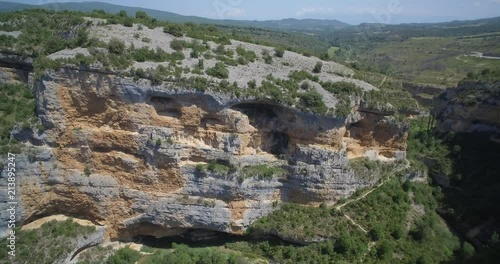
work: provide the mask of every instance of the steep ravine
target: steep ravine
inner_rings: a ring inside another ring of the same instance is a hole
[[[19,205],[18,218],[21,223],[27,223],[47,215],[60,214],[82,218],[107,226],[108,238],[129,240],[137,236],[162,237],[181,234],[187,229],[209,230],[240,235],[251,223],[274,210],[275,202],[296,202],[306,204],[337,200],[349,196],[360,188],[374,185],[378,178],[360,179],[349,166],[349,158],[368,156],[375,159],[392,160],[405,158],[407,127],[399,124],[389,117],[372,113],[358,112],[346,118],[324,117],[306,113],[270,102],[240,99],[217,93],[200,93],[188,88],[179,88],[166,82],[163,86],[153,86],[146,80],[137,81],[115,75],[64,68],[44,75],[33,84],[37,114],[46,130],[16,129],[11,136],[25,143],[24,152],[17,157]],[[285,176],[244,175],[245,168],[263,164],[285,170]],[[200,171],[200,165],[209,163],[223,164],[229,171]]]

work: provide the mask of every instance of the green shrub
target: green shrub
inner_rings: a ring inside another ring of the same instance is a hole
[[[135,15],[136,19],[141,19],[148,20],[149,18],[146,12],[142,11],[136,11]]]
[[[123,54],[123,53],[125,50],[125,44],[122,40],[115,38],[113,38],[109,41],[108,46],[108,50],[112,53],[119,55]]]
[[[176,24],[171,24],[171,25],[164,27],[164,32],[167,33],[168,33],[176,37],[182,37],[184,35],[181,26]]]
[[[175,39],[171,41],[170,46],[173,50],[177,51],[181,51],[187,46],[187,42],[184,40]]]
[[[278,57],[282,58],[284,56],[285,52],[286,51],[282,48],[277,48],[276,47],[275,52],[276,57]]]
[[[190,57],[193,58],[199,58],[199,52],[196,50],[192,50],[190,54]]]
[[[314,68],[313,69],[313,73],[321,73],[323,65],[323,63],[321,62],[317,62]]]
[[[84,169],[84,175],[88,177],[90,176],[92,172],[91,172],[90,168],[86,167]]]
[[[309,110],[312,112],[322,114],[326,113],[327,109],[326,105],[324,103],[322,96],[318,93],[314,91],[310,92],[308,92],[300,94],[299,96],[304,107],[303,110]]]
[[[296,70],[289,73],[289,78],[298,82],[308,79],[312,81],[317,82],[319,81],[319,77],[317,76],[315,76],[305,71],[301,70],[302,71],[296,71]]]
[[[141,257],[141,254],[137,251],[133,250],[128,247],[123,247],[125,248],[122,248],[117,251],[106,260],[105,264],[133,264],[137,262]]]
[[[264,55],[263,58],[266,64],[272,64],[273,60],[271,56],[272,55],[266,54],[268,55]]]
[[[230,167],[226,165],[216,161],[211,161],[207,166],[207,170],[211,172],[223,174],[225,174],[229,173],[230,169]]]
[[[384,236],[384,232],[383,228],[379,225],[375,225],[370,229],[369,234],[369,235],[372,240],[373,241],[377,241],[383,238]]]
[[[221,62],[217,62],[215,66],[206,70],[206,73],[211,76],[221,79],[227,79],[229,75],[229,72],[225,64]]]
[[[126,27],[133,27],[134,19],[132,17],[128,17],[124,19],[124,21],[123,25]]]
[[[269,179],[275,177],[283,177],[286,173],[286,171],[281,168],[277,167],[270,167],[266,165],[257,165],[255,166],[251,166],[243,168],[242,172],[245,177],[257,177],[262,180],[263,179]]]

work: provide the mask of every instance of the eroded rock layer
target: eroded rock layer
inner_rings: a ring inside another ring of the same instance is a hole
[[[86,219],[108,226],[110,239],[127,239],[139,234],[159,237],[178,234],[190,229],[201,229],[240,234],[255,220],[270,213],[278,202],[319,203],[325,201],[332,202],[350,195],[359,188],[373,185],[379,178],[360,179],[349,166],[349,158],[368,156],[375,159],[391,160],[404,158],[407,127],[399,125],[390,118],[375,113],[358,112],[347,118],[322,117],[305,113],[268,102],[238,99],[215,93],[200,93],[193,90],[151,85],[149,81],[140,81],[109,75],[69,69],[65,69],[43,76],[34,86],[38,115],[46,131],[19,130],[13,132],[13,137],[25,143],[25,151],[17,157],[19,196],[19,220],[29,222],[46,215],[63,214]],[[285,175],[248,175],[243,172],[246,167],[264,165],[283,169]],[[230,171],[200,169],[207,163],[219,164]],[[2,212],[2,219],[9,216]]]

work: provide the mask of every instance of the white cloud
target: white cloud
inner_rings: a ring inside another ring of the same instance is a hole
[[[336,11],[332,8],[316,7],[306,7],[304,8],[303,8],[296,13],[297,16],[315,15],[319,15],[334,14],[335,12]]]
[[[474,6],[478,7],[482,5],[481,4],[480,2],[474,2],[473,5]]]

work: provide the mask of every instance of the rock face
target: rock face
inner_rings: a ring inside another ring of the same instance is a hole
[[[46,215],[63,214],[89,220],[109,227],[109,237],[113,239],[127,239],[137,235],[150,235],[158,237],[179,234],[191,229],[200,229],[240,234],[255,220],[270,213],[278,202],[319,203],[325,201],[334,201],[350,195],[359,188],[373,185],[378,179],[359,179],[349,166],[349,158],[365,156],[389,160],[404,158],[407,127],[398,125],[393,119],[373,113],[359,112],[347,118],[333,118],[304,113],[272,103],[238,99],[215,93],[200,93],[188,88],[175,88],[166,83],[162,86],[153,86],[146,80],[135,81],[117,76],[71,69],[63,69],[44,76],[34,84],[38,115],[45,127],[46,131],[17,130],[13,132],[13,137],[25,143],[25,151],[17,157],[19,216],[20,222],[29,222]],[[278,167],[287,172],[285,176],[256,175],[249,177],[242,172],[244,168],[264,164],[271,167]],[[199,164],[216,162],[230,168],[229,172],[213,170],[201,170]],[[6,170],[2,170],[0,198],[5,196]],[[8,216],[2,209],[2,225]],[[8,205],[0,204],[3,209]]]
[[[457,88],[448,90],[436,99],[434,114],[437,118],[438,122],[438,129],[443,132],[450,131],[461,133],[484,132],[494,133],[500,135],[500,82],[476,82],[468,81],[460,83]]]

